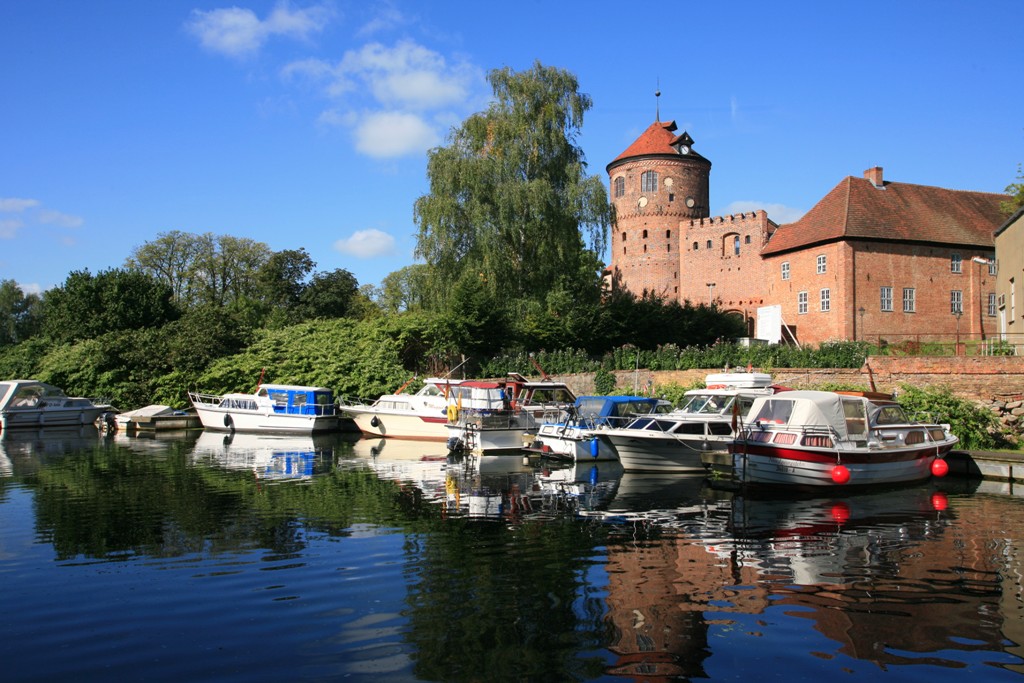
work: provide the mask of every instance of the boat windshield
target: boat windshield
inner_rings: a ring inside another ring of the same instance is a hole
[[[871,418],[872,425],[883,425],[906,424],[908,420],[901,406],[897,404],[888,404],[877,407],[872,413]]]
[[[694,414],[719,414],[730,409],[734,397],[726,395],[716,394],[702,394],[694,394],[680,410],[680,412]]]

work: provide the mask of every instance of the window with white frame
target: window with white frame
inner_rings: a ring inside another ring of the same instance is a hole
[[[820,309],[822,312],[826,312],[830,311],[830,289],[824,288],[820,290]]]
[[[782,280],[790,280],[790,264],[788,261],[781,264],[781,276]]]
[[[963,303],[962,290],[951,290],[950,297],[951,314],[957,315],[958,313],[963,314]]]
[[[884,286],[880,288],[880,310],[884,312],[889,312],[893,311],[893,288],[890,286]]]
[[[903,312],[912,313],[916,311],[916,292],[915,288],[903,288]]]
[[[641,174],[641,192],[658,192],[658,174],[654,171],[646,171]]]
[[[992,292],[988,294],[988,316],[993,317],[997,316],[997,301],[996,294]]]
[[[988,274],[991,276],[997,276],[997,267],[995,259],[990,259],[988,263]]]
[[[808,292],[802,291],[798,293],[798,314],[804,314],[808,313]]]
[[[951,255],[950,265],[952,273],[962,273],[962,257],[959,253],[955,253]]]
[[[817,272],[819,274],[823,274],[827,272],[827,259],[826,255],[818,255],[816,260]]]

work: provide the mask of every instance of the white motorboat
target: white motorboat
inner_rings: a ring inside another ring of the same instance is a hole
[[[466,451],[478,454],[491,454],[521,452],[544,422],[564,420],[577,398],[566,384],[545,378],[537,381],[529,380],[517,373],[510,373],[506,379],[498,381],[484,381],[466,380],[454,389],[448,399],[448,448],[453,451]]]
[[[342,413],[351,417],[359,429],[364,435],[390,438],[445,442],[448,438],[447,417],[448,399],[452,388],[460,384],[462,380],[435,378],[424,379],[424,385],[414,394],[403,393],[404,386],[393,394],[384,395],[371,403],[343,404],[340,408]]]
[[[793,391],[773,396],[760,397],[754,403],[736,439],[729,446],[731,461],[725,463],[738,484],[772,485],[789,487],[850,485],[857,486],[907,483],[943,475],[949,470],[944,458],[958,441],[947,424],[917,422],[909,419],[901,406],[887,395],[867,392]]]
[[[639,416],[668,413],[672,405],[668,401],[642,396],[582,396],[578,398],[566,420],[546,422],[540,425],[533,441],[526,450],[546,458],[573,462],[618,460],[618,456],[610,442],[599,440],[596,431],[626,426]]]
[[[684,406],[668,413],[639,417],[623,427],[594,432],[597,438],[615,452],[626,472],[679,473],[706,471],[701,454],[707,451],[725,451],[734,436],[734,424],[745,416],[757,396],[772,395],[781,389],[772,384],[771,375],[764,373],[741,372],[737,373],[712,373],[705,377],[705,388],[686,392]]]
[[[111,405],[98,403],[88,398],[67,396],[60,388],[37,380],[18,379],[0,382],[0,426],[3,430],[26,427],[31,428],[92,424],[104,413],[112,410]]]
[[[304,434],[336,430],[338,426],[337,413],[332,391],[326,388],[283,384],[261,384],[253,394],[233,393],[218,395],[189,392],[189,397],[201,421],[204,428],[221,431],[235,431]]]

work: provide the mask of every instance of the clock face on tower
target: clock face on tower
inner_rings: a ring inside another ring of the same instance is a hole
[[[686,206],[689,208],[693,208],[695,205],[695,201],[693,197],[687,197],[685,201]]]
[[[680,145],[679,150],[680,154],[688,154],[691,148],[687,145]]]

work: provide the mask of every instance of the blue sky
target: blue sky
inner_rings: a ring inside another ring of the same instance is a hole
[[[655,90],[660,88],[660,115],[693,135],[696,150],[712,161],[711,215],[763,208],[779,224],[799,217],[843,178],[882,165],[887,180],[998,193],[1015,180],[1024,152],[1024,95],[1017,84],[1024,62],[1017,2],[997,1],[623,3],[522,0],[518,3],[205,0],[4,0],[0,6],[0,278],[14,280],[33,293],[62,283],[72,270],[120,268],[133,249],[169,230],[235,235],[265,242],[274,250],[306,248],[321,272],[344,267],[362,283],[376,285],[389,273],[414,262],[413,202],[428,191],[425,154],[469,114],[486,108],[490,93],[485,74],[495,68],[528,69],[535,61],[572,71],[593,101],[580,139],[591,173],[607,181],[605,166],[655,120]]]

